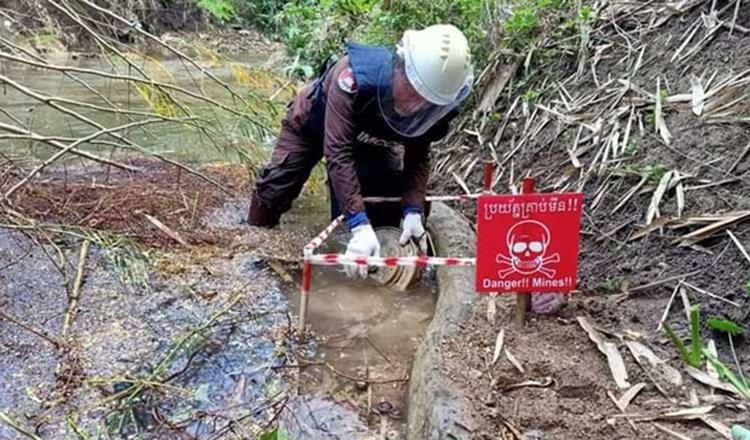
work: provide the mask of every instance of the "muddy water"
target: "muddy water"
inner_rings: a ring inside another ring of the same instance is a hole
[[[195,114],[211,122],[216,131],[214,141],[218,141],[219,148],[194,129],[179,123],[164,123],[150,126],[146,129],[135,128],[122,133],[150,151],[177,159],[203,162],[228,159],[221,147],[230,142],[241,140],[246,134],[243,125],[209,103],[175,92],[176,96]],[[23,94],[9,86],[4,86],[0,91],[3,108],[32,130],[43,135],[77,137],[92,133],[92,128],[83,122],[68,116]],[[208,97],[231,107],[236,105],[230,94],[219,84],[209,79],[193,66],[175,59],[161,60],[134,58],[133,62],[158,81],[167,82]],[[11,63],[5,63],[2,74],[39,93],[106,107],[110,106],[82,85],[60,73],[48,70],[31,69]],[[134,111],[153,112],[135,86],[121,81],[84,73],[76,73],[77,77],[100,93],[119,108]],[[49,60],[54,64],[138,77],[138,73],[121,61],[111,62],[101,58],[73,59],[63,53]],[[245,69],[261,66],[268,58],[261,54],[248,54],[225,63],[201,62],[209,72],[242,93],[248,88],[236,85],[230,62]],[[0,141],[0,148],[7,154],[32,155],[40,159],[50,155],[52,150],[40,143],[32,144],[25,140]],[[107,128],[129,123],[127,116],[68,104],[63,104]],[[94,152],[110,152],[110,147],[93,145],[82,147]],[[4,122],[15,123],[3,117]]]
[[[434,272],[428,271],[414,288],[406,292],[393,291],[370,280],[350,280],[335,267],[314,267],[308,310],[308,321],[314,336],[308,358],[301,361],[306,366],[299,371],[299,397],[289,403],[291,410],[283,413],[282,424],[296,440],[373,438],[402,438],[405,426],[407,377],[410,371],[412,358],[434,311],[436,297]],[[281,231],[306,230],[311,236],[325,227],[330,220],[324,197],[320,194],[306,193],[282,221]],[[228,203],[223,209],[210,216],[210,223],[227,228],[239,228],[245,207],[244,203]],[[343,252],[349,235],[339,230],[320,248],[319,252]],[[292,285],[284,284],[284,290],[293,312],[298,313],[300,295],[299,284]]]
[[[434,311],[435,297],[430,285],[424,282],[409,292],[397,292],[381,287],[373,282],[348,280],[332,268],[321,268],[313,271],[313,281],[309,304],[308,319],[316,334],[318,351],[314,360],[325,365],[316,365],[302,371],[302,389],[305,394],[330,397],[357,411],[366,421],[389,434],[389,438],[398,438],[399,433],[404,431],[406,408],[406,386],[413,356]],[[297,440],[319,438],[305,433],[304,424],[288,421],[287,426]],[[293,299],[296,306],[299,297],[298,293]]]

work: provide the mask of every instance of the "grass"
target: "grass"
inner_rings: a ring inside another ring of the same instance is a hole
[[[722,362],[715,356],[703,349],[700,332],[700,312],[698,306],[693,306],[690,311],[691,346],[690,351],[668,323],[663,324],[665,331],[687,364],[697,369],[701,369],[703,358],[719,373],[721,380],[729,384],[744,398],[750,400],[750,385],[742,373],[742,369],[736,356],[732,339],[732,335],[738,335],[743,333],[743,328],[731,321],[717,318],[711,318],[706,321],[708,325],[712,330],[723,332],[727,334],[739,374],[739,378],[731,368]]]
[[[615,292],[620,290],[621,280],[620,278],[609,278],[608,280],[601,284],[601,287],[605,290],[609,292]]]
[[[734,322],[729,320],[712,317],[708,319],[707,324],[711,329],[732,335],[740,335],[744,332],[743,328]]]
[[[685,344],[668,323],[664,323],[664,328],[668,336],[680,353],[684,361],[691,366],[695,368],[700,368],[702,364],[703,354],[700,332],[700,311],[698,306],[693,306],[690,311],[691,348],[689,351]]]

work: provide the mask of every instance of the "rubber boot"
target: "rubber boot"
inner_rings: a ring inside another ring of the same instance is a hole
[[[252,226],[268,228],[274,228],[279,224],[280,214],[271,209],[254,193],[252,194],[248,214],[248,224]]]

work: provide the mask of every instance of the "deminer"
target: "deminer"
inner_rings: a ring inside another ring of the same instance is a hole
[[[428,206],[424,201],[430,173],[430,145],[447,135],[450,123],[471,91],[474,75],[469,45],[466,36],[453,25],[437,24],[418,30],[406,30],[395,48],[347,43],[345,55],[337,61],[325,63],[316,79],[303,87],[289,105],[270,162],[259,173],[251,197],[248,220],[253,226],[274,227],[299,195],[313,168],[321,159],[325,157],[333,218],[343,214],[351,236],[345,252],[350,256],[379,256],[381,248],[373,227],[393,226],[402,228],[401,245],[414,240],[424,254],[427,249],[424,222]],[[401,197],[402,203],[364,203],[364,197]],[[367,268],[346,267],[350,276],[366,276]]]

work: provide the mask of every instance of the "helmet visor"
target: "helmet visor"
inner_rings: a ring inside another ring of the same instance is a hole
[[[417,137],[423,135],[436,123],[445,117],[448,113],[457,108],[460,104],[469,95],[469,85],[464,86],[454,101],[446,105],[437,105],[424,98],[410,83],[405,72],[403,59],[399,55],[394,55],[394,62],[381,67],[378,90],[378,103],[381,114],[388,126],[399,135],[406,137]]]

